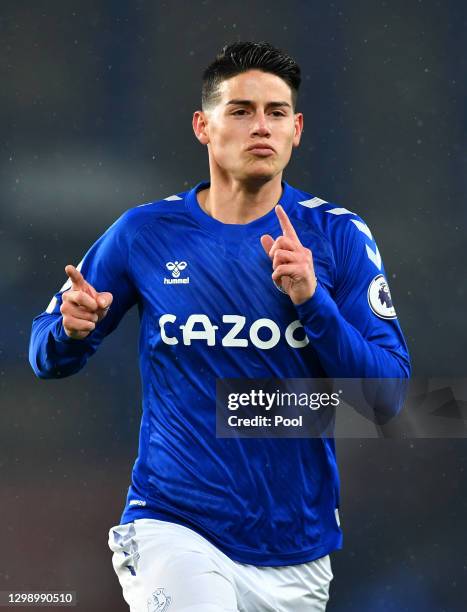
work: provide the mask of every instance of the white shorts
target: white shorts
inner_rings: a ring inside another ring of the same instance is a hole
[[[304,564],[275,567],[266,567],[244,564],[233,561],[199,534],[188,528],[169,522],[152,519],[139,519],[131,523],[112,527],[109,532],[109,546],[113,553],[112,562],[131,612],[244,612],[321,612],[325,610],[329,595],[329,586],[333,577],[329,555]]]

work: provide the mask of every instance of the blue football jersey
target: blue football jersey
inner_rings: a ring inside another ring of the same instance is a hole
[[[332,438],[216,438],[216,379],[220,378],[409,377],[410,369],[409,355],[389,293],[381,256],[368,226],[355,213],[294,188],[283,180],[281,202],[303,245],[312,251],[318,286],[312,298],[297,307],[271,280],[272,265],[260,242],[260,235],[270,234],[275,238],[282,234],[274,208],[262,217],[244,225],[224,224],[206,214],[198,203],[196,192],[210,185],[202,181],[191,190],[127,210],[91,247],[78,266],[84,277],[97,291],[109,291],[115,296],[109,312],[85,340],[73,340],[64,333],[60,311],[62,293],[72,286],[68,281],[54,297],[46,311],[33,320],[29,360],[37,376],[44,378],[65,377],[80,370],[105,337],[115,329],[127,310],[137,304],[140,317],[140,365],[144,399],[138,451],[121,523],[147,517],[179,523],[196,531],[237,562],[260,565],[286,565],[308,562],[342,546],[342,535],[339,524],[339,482],[334,442]]]

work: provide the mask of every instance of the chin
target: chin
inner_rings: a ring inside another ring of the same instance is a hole
[[[249,177],[250,178],[273,178],[278,172],[277,168],[272,166],[268,164],[268,165],[264,164],[264,165],[253,168],[248,168],[244,174],[245,178]]]
[[[273,179],[274,177],[278,173],[267,172],[269,173],[263,172],[259,172],[255,173],[249,173],[244,175],[243,179],[248,182],[249,181],[259,181],[266,182]]]

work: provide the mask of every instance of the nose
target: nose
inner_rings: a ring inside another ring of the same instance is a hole
[[[263,112],[259,111],[256,115],[252,127],[252,135],[256,135],[264,137],[270,135],[271,133],[268,122],[266,116]]]

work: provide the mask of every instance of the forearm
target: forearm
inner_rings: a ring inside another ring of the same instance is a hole
[[[29,361],[36,376],[46,379],[67,377],[82,369],[90,355],[95,352],[91,337],[81,340],[73,340],[66,335],[63,329],[61,316],[54,314],[43,314],[33,320],[29,349]]]
[[[311,344],[317,353],[328,378],[407,378],[410,374],[410,363],[402,346],[385,347],[375,342],[365,339],[361,333],[341,315],[337,306],[324,289],[319,284],[312,298],[303,304],[297,306],[297,312]]]

